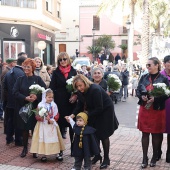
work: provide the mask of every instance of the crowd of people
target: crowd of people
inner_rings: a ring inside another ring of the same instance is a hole
[[[163,139],[163,133],[167,133],[167,145],[166,162],[170,162],[170,126],[168,111],[169,113],[169,100],[167,95],[157,97],[149,96],[147,92],[153,90],[155,83],[165,83],[169,88],[170,56],[164,57],[164,63],[165,69],[161,70],[160,61],[155,57],[149,59],[146,66],[148,72],[142,68],[140,74],[136,69],[132,69],[132,75],[130,75],[127,63],[121,60],[120,56],[115,57],[115,63],[109,63],[105,65],[96,61],[90,68],[82,64],[81,69],[77,70],[72,67],[70,57],[66,52],[61,52],[57,57],[57,67],[45,66],[41,58],[37,57],[32,59],[27,57],[26,53],[22,53],[18,54],[18,59],[11,58],[6,60],[6,64],[1,64],[1,94],[0,119],[3,120],[3,111],[4,113],[4,132],[6,135],[6,145],[15,142],[15,146],[24,146],[20,155],[22,158],[26,156],[28,152],[32,153],[34,159],[41,155],[41,162],[47,162],[47,156],[55,154],[58,161],[63,161],[63,157],[65,148],[63,140],[66,136],[67,131],[69,128],[69,135],[71,143],[70,148],[70,155],[76,159],[72,170],[80,170],[84,160],[84,169],[90,170],[92,165],[100,160],[100,169],[107,168],[110,164],[109,152],[110,148],[110,142],[109,138],[114,132],[118,128],[119,124],[114,109],[114,103],[122,102],[126,102],[129,95],[128,90],[128,86],[131,82],[132,88],[131,95],[139,98],[139,103],[140,107],[139,111],[138,128],[142,133],[142,139],[143,159],[141,167],[145,169],[148,165],[148,156],[149,138],[150,132],[152,136],[153,156],[150,163],[150,167],[156,166],[156,163],[161,157],[162,152],[161,147]],[[109,91],[107,81],[110,74],[117,75],[121,82],[121,87],[117,92]],[[32,102],[32,109],[27,121],[24,120],[20,113],[21,109]],[[47,89],[41,93],[30,93],[30,89],[31,85],[38,85]],[[74,92],[70,93],[67,88],[67,80],[73,78],[72,84]],[[31,148],[28,150],[28,139],[31,131],[32,135]],[[46,111],[42,117],[39,113],[43,107]],[[101,141],[103,152],[103,157],[101,156],[100,141]],[[145,107],[150,104],[149,108]]]

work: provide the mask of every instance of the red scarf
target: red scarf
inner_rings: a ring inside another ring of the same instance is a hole
[[[68,75],[69,71],[70,73],[71,67],[69,64],[67,67],[65,67],[59,66],[59,69],[66,79],[67,79]]]

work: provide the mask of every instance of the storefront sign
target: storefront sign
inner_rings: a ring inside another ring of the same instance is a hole
[[[10,30],[10,34],[12,38],[13,36],[15,38],[19,36],[19,32],[17,28],[13,26],[12,26]]]
[[[49,41],[51,41],[51,37],[50,36],[38,33],[38,38]]]

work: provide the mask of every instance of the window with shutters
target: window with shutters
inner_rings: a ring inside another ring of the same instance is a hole
[[[100,18],[97,16],[93,16],[93,28],[95,28],[95,30],[100,30]]]
[[[120,40],[123,42],[120,44],[126,44],[127,45],[128,44],[128,40]]]

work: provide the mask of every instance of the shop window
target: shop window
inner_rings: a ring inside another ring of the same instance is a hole
[[[25,43],[22,41],[4,41],[3,44],[3,51],[4,61],[9,58],[17,58],[18,53],[26,51],[25,50]]]
[[[50,12],[51,14],[52,12],[52,0],[46,0],[46,11]]]
[[[97,16],[93,16],[93,28],[95,28],[95,30],[100,30],[100,18]]]
[[[51,49],[50,44],[47,44],[46,52],[47,56],[47,63],[46,61],[47,65],[49,65],[51,64]]]

